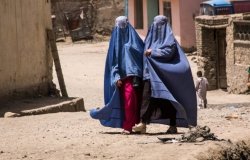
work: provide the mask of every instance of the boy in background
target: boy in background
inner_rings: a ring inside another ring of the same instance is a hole
[[[198,96],[198,103],[199,107],[202,107],[207,108],[207,98],[206,98],[208,87],[208,82],[206,78],[202,76],[202,72],[200,70],[199,72],[198,70],[197,75],[198,79],[197,77],[195,88]]]

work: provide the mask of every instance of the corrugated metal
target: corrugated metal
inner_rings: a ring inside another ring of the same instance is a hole
[[[230,2],[227,0],[212,0],[203,2],[204,4],[208,4],[214,7],[223,7],[232,6]]]

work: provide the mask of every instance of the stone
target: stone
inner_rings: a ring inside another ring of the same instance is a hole
[[[7,112],[4,114],[4,118],[8,118],[19,117],[20,115],[21,114],[11,112]]]
[[[200,137],[196,139],[196,142],[200,142],[204,141],[204,138],[202,137]]]
[[[192,57],[191,59],[192,61],[196,60],[196,57]]]

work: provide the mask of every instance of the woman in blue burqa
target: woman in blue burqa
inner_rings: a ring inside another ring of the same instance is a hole
[[[138,35],[133,27],[129,23],[127,17],[123,16],[119,16],[116,20],[115,28],[113,29],[109,46],[108,53],[106,59],[105,71],[104,78],[104,100],[105,106],[100,109],[96,109],[89,111],[92,118],[100,120],[100,123],[104,126],[116,128],[122,128],[124,129],[122,133],[128,134],[132,132],[132,127],[140,121],[139,114],[139,110],[141,99],[140,79],[142,81],[143,63],[143,56],[144,46],[143,42]]]
[[[154,21],[146,37],[145,42],[143,70],[143,96],[140,114],[141,122],[133,127],[133,131],[142,133],[146,133],[146,125],[150,122],[156,122],[170,125],[170,126],[166,133],[177,133],[177,127],[182,127],[197,126],[197,107],[196,94],[193,80],[190,67],[187,59],[184,53],[175,39],[172,31],[165,16],[159,15],[154,18]]]

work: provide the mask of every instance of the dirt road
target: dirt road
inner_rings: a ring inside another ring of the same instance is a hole
[[[165,144],[159,143],[157,137],[174,137],[178,138],[182,134],[174,135],[166,135],[163,133],[167,130],[167,126],[155,124],[149,125],[147,135],[120,135],[121,130],[102,127],[99,122],[90,118],[88,113],[80,112],[76,113],[62,113],[23,117],[8,119],[0,118],[0,160],[30,159],[41,160],[62,160],[81,159],[88,160],[92,159],[101,160],[105,159],[114,160],[123,160],[127,159],[144,160],[167,160],[176,159],[180,160],[195,159],[200,155],[206,154],[208,150],[221,144],[224,142],[218,142],[208,141],[200,143],[183,143]],[[103,76],[104,64],[108,42],[106,42],[91,44],[84,43],[74,44],[58,44],[63,71],[68,92],[70,96],[84,97],[86,110],[96,107],[101,107],[103,104]],[[226,107],[218,107],[211,109],[202,109],[198,111],[198,124],[203,126],[208,125],[218,138],[229,139],[236,141],[250,138],[250,106],[246,105],[240,108],[233,104]],[[227,98],[227,94],[221,91],[214,91],[209,93],[208,100],[212,103],[215,101],[219,103],[233,103],[246,102],[250,101],[249,96],[228,95],[232,97]],[[188,130],[184,128],[180,128],[178,133],[183,133]],[[227,120],[227,116],[235,117]],[[222,96],[226,97],[223,102]],[[195,68],[195,64],[190,64]]]

